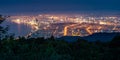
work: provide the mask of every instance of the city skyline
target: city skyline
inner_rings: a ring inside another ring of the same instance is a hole
[[[38,37],[36,36],[46,37],[50,37],[52,34],[54,37],[69,36],[82,36],[80,37],[91,35],[95,33],[97,33],[102,32],[100,33],[106,32],[110,33],[115,32],[120,32],[120,26],[119,28],[120,24],[119,25],[120,21],[120,17],[114,16],[93,16],[87,15],[89,16],[75,15],[49,15],[51,14],[47,15],[43,14],[44,15],[40,14],[42,15],[32,16],[12,16],[6,20],[11,24],[10,26],[15,28],[15,26],[17,31],[17,35],[21,35],[19,34],[24,33],[27,31],[29,32],[22,36],[31,36]],[[28,31],[27,28],[30,28]],[[13,29],[13,33],[15,32]],[[11,29],[12,31],[12,28]],[[25,29],[27,30],[24,30]]]

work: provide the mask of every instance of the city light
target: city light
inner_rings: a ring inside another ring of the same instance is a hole
[[[25,24],[31,26],[32,30],[31,30],[32,32],[28,35],[31,35],[38,32],[40,33],[37,35],[41,35],[39,36],[43,35],[43,36],[45,35],[50,36],[48,35],[61,36],[85,36],[90,35],[94,33],[103,32],[120,32],[120,27],[119,29],[120,23],[120,17],[105,17],[107,16],[103,17],[94,17],[84,16],[78,15],[74,15],[70,16],[72,15],[66,16],[68,15],[64,16],[66,15],[41,15],[43,14],[36,16],[12,16],[10,19],[12,20],[10,21],[18,24]]]

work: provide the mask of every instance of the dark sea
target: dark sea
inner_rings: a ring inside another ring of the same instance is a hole
[[[25,36],[30,33],[32,29],[31,28],[29,25],[23,24],[18,24],[14,23],[7,19],[8,20],[5,20],[2,24],[3,27],[9,26],[8,32],[6,33],[11,34],[15,34],[15,37],[21,36]]]

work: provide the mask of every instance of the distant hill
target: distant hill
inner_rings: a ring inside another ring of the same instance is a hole
[[[64,36],[56,39],[57,40],[64,40],[68,42],[75,42],[79,39],[83,37],[77,36]]]
[[[93,42],[97,41],[106,42],[110,41],[116,36],[120,36],[120,33],[94,33],[94,34],[87,36],[83,37],[77,36],[64,36],[56,39],[59,40],[64,40],[68,42],[75,42],[79,39],[88,40],[86,41]]]

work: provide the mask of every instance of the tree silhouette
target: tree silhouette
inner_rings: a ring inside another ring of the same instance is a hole
[[[120,47],[120,36],[115,36],[111,42],[110,43],[110,47]]]
[[[3,34],[4,32],[5,34],[5,28],[4,28],[0,25],[0,40],[2,38]],[[5,19],[1,14],[0,17],[0,24],[5,20]]]
[[[2,22],[6,20],[6,18],[11,17],[9,16],[4,16],[0,15],[0,40],[6,38],[7,37],[11,37],[13,35],[10,35],[10,36],[6,34],[8,30],[9,26],[8,25],[5,27],[1,26]]]

